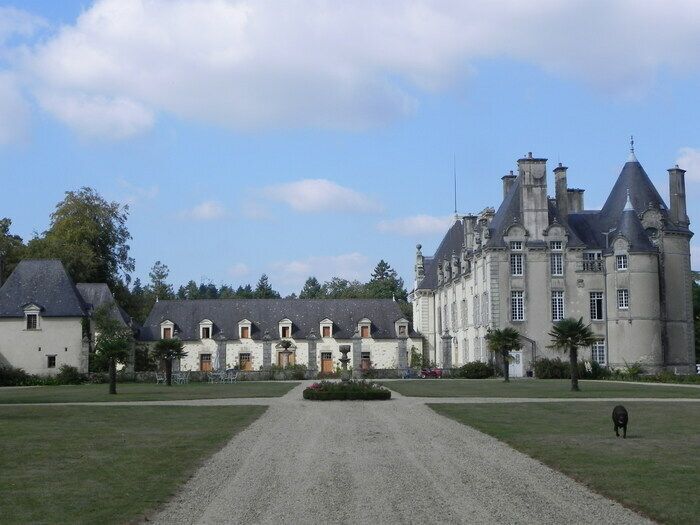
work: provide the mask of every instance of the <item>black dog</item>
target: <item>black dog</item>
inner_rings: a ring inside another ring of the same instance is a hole
[[[626,433],[628,421],[629,419],[627,410],[621,405],[619,405],[613,408],[612,417],[616,436],[619,437],[618,429],[622,427],[623,433],[623,438],[626,438]]]

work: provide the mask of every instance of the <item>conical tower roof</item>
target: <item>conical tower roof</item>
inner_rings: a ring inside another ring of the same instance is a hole
[[[614,237],[622,236],[630,243],[629,252],[644,252],[655,251],[656,247],[651,243],[637,214],[635,211],[631,202],[631,192],[629,192],[626,204],[621,214],[614,233]]]

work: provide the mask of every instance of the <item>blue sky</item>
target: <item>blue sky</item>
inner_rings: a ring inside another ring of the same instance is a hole
[[[176,285],[191,279],[234,284],[253,282],[265,271],[281,292],[297,291],[308,274],[366,279],[379,258],[387,260],[410,282],[417,241],[428,255],[435,249],[451,216],[453,154],[457,164],[459,213],[474,212],[500,203],[501,178],[526,151],[569,166],[569,185],[586,188],[586,208],[601,206],[627,156],[629,135],[634,133],[638,157],[664,197],[668,194],[666,169],[677,163],[686,169],[690,221],[700,216],[697,198],[700,187],[700,55],[700,8],[693,2],[569,2],[566,7],[548,2],[495,2],[486,7],[462,2],[304,3],[259,2],[131,0],[65,2],[8,1],[0,11],[0,159],[2,182],[0,215],[12,218],[15,232],[26,238],[47,227],[50,213],[65,191],[91,185],[107,198],[129,204],[135,275],[144,279],[155,259],[167,264]]]

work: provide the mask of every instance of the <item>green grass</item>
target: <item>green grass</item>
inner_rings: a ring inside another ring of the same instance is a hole
[[[591,398],[625,397],[634,398],[638,397],[661,398],[700,398],[700,389],[680,386],[660,386],[630,383],[621,383],[589,381],[580,381],[581,392],[571,392],[569,380],[514,380],[508,383],[500,379],[490,379],[480,380],[461,379],[421,380],[420,379],[384,382],[384,386],[405,396],[418,397],[509,397],[532,398]]]
[[[439,413],[491,435],[581,482],[598,492],[664,523],[697,523],[700,512],[698,492],[700,485],[700,404],[682,403],[625,402],[630,415],[627,439],[615,438],[611,415],[614,402],[562,403],[492,404],[435,404],[429,405]]]
[[[0,512],[2,523],[123,523],[134,520],[166,501],[203,461],[221,447],[235,434],[239,432],[264,413],[267,407],[253,406],[225,407],[39,407],[14,406],[0,408]]]
[[[95,402],[110,401],[141,401],[234,398],[280,397],[299,384],[290,382],[251,382],[228,384],[191,383],[183,385],[168,386],[145,383],[120,383],[117,387],[118,395],[108,395],[108,384],[91,384],[72,386],[45,386],[22,388],[0,387],[0,404],[19,403]]]

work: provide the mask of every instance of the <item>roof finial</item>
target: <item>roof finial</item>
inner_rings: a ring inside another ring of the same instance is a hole
[[[630,152],[628,157],[627,162],[638,162],[638,161],[635,154],[634,147],[634,139],[633,135],[630,135]]]
[[[627,197],[625,206],[623,211],[634,211],[634,208],[631,202],[630,191],[628,187],[627,192]]]

